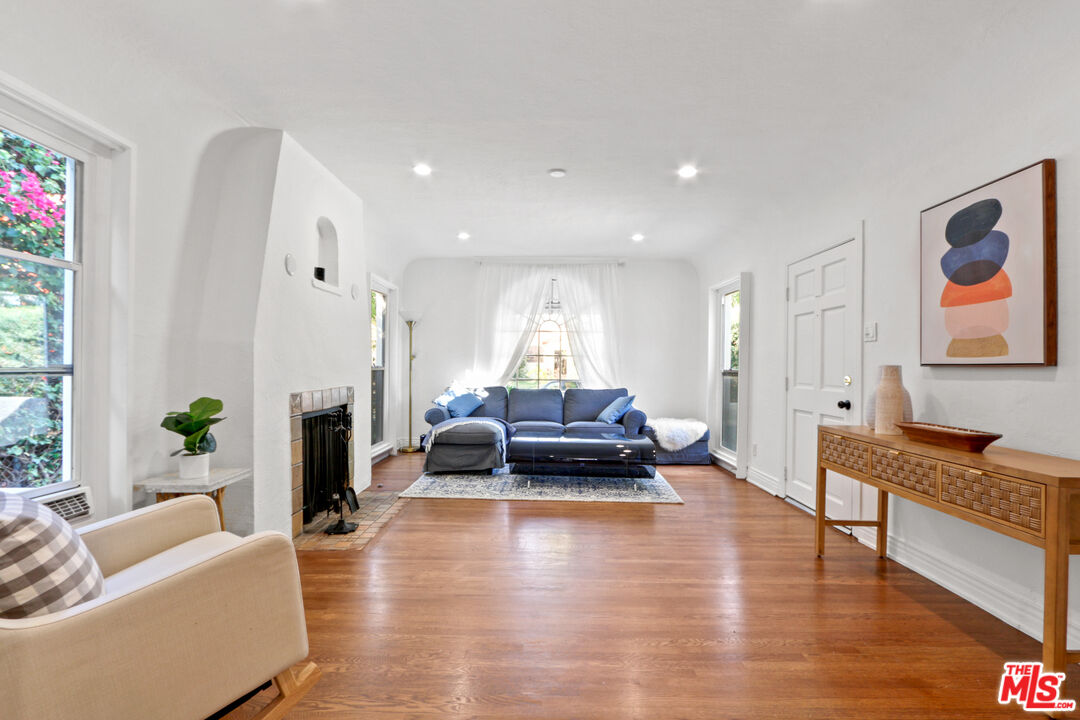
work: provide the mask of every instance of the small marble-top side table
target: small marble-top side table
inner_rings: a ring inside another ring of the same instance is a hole
[[[229,485],[251,477],[253,471],[249,468],[216,468],[210,470],[209,474],[200,478],[180,478],[177,473],[171,473],[146,479],[135,483],[134,487],[140,487],[147,492],[156,493],[156,502],[161,502],[185,495],[202,494],[209,496],[216,502],[222,529],[224,531],[225,526],[222,502],[225,488]]]

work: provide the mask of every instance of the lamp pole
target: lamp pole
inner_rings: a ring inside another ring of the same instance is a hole
[[[418,452],[420,448],[412,444],[413,435],[412,432],[412,416],[413,396],[412,391],[413,369],[413,365],[415,357],[413,346],[413,334],[414,326],[419,321],[415,318],[410,317],[404,319],[409,331],[409,360],[408,383],[408,445],[400,449],[400,452],[409,453]]]

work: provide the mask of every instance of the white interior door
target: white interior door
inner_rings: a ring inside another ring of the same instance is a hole
[[[810,509],[815,509],[817,446],[817,428],[819,424],[855,424],[862,410],[855,407],[861,396],[862,259],[861,238],[857,238],[788,266],[787,326],[788,330],[787,407],[787,496]],[[826,491],[826,516],[853,520],[859,513],[857,483],[842,475],[829,473]]]

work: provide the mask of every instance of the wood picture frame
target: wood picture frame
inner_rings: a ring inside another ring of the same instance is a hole
[[[1045,159],[923,210],[920,215],[920,363],[925,366],[1057,366],[1056,166],[1054,159]]]

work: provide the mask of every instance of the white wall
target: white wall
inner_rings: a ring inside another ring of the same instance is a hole
[[[188,401],[203,394],[223,400],[225,421],[213,427],[219,448],[210,461],[215,467],[252,467],[254,442],[254,381],[255,327],[267,240],[283,134],[276,130],[240,128],[223,132],[211,140],[203,154],[192,205],[192,221],[183,254],[179,259],[183,281],[172,301],[181,312],[174,312],[169,330],[173,351],[183,359],[169,376],[172,385],[188,395],[179,399],[174,409],[183,409]],[[228,488],[224,500],[226,524],[231,531],[245,534],[255,530],[254,494],[261,477],[255,475]],[[136,495],[137,504],[153,500]]]
[[[48,27],[54,37],[65,37],[69,52],[43,53],[34,33],[14,34],[5,44],[4,72],[135,144],[133,235],[130,271],[128,407],[129,463],[127,476],[99,479],[106,491],[94,493],[110,516],[132,507],[132,481],[175,468],[176,437],[157,427],[163,414],[205,393],[224,398],[228,419],[214,429],[220,443],[215,465],[257,464],[256,481],[276,490],[287,467],[288,432],[282,432],[289,391],[336,385],[356,385],[358,402],[364,402],[369,385],[366,325],[348,291],[354,281],[366,290],[366,258],[369,252],[387,277],[401,276],[395,250],[376,242],[364,247],[360,200],[279,131],[250,130],[242,117],[162,62],[153,44],[109,43],[113,30],[111,16],[94,7],[51,0],[20,5],[18,21],[26,27]],[[303,274],[285,283],[281,260],[286,246],[307,266],[307,233],[319,213],[334,215],[342,242],[342,298],[318,293]],[[257,487],[234,487],[225,495],[230,529],[288,528],[288,516],[258,499]],[[271,232],[269,210],[277,176],[278,152],[294,177],[283,178],[292,195],[279,197]],[[367,456],[366,403],[357,413],[357,459]],[[367,462],[357,461],[355,485],[365,487],[369,473]],[[285,341],[287,327],[300,329],[302,342]],[[226,332],[239,324],[248,326],[248,335]],[[253,365],[256,350],[266,355],[257,367]],[[265,259],[268,276],[264,284],[261,271]],[[253,326],[258,312],[259,336]]]
[[[785,460],[785,264],[850,237],[861,219],[866,221],[865,320],[878,322],[879,342],[865,344],[865,390],[872,393],[879,364],[901,363],[917,419],[1002,432],[1001,445],[1080,458],[1075,429],[1080,423],[1080,338],[1078,320],[1080,257],[1077,241],[1080,228],[1080,93],[1075,86],[1026,69],[1035,67],[1080,68],[1080,49],[1070,41],[1031,44],[1023,63],[1000,62],[995,68],[979,68],[986,58],[971,58],[949,72],[951,93],[933,107],[911,107],[907,117],[896,117],[874,153],[851,156],[821,177],[811,177],[777,197],[785,212],[768,214],[737,238],[720,238],[702,266],[704,286],[748,270],[754,274],[752,355],[753,365],[751,439],[759,448],[750,466],[775,478],[782,477]],[[1059,366],[1055,368],[922,368],[919,356],[919,211],[1047,156],[1058,160]],[[894,501],[890,529],[897,539],[894,549],[916,565],[930,547],[939,564],[920,564],[920,570],[1036,637],[1041,635],[1040,607],[1042,594],[1042,553],[1036,548],[901,500]],[[1072,617],[1080,610],[1080,583],[1073,582]],[[989,113],[982,101],[994,96],[1008,96]]]
[[[652,416],[702,416],[704,411],[704,314],[698,302],[699,286],[697,271],[690,263],[680,260],[629,261],[621,268],[624,300],[621,312],[619,342],[623,365],[620,382],[638,397],[634,404]],[[431,402],[451,380],[463,379],[472,368],[476,331],[475,325],[479,264],[473,260],[429,258],[414,260],[404,269],[403,304],[424,314],[415,331],[416,351],[413,386],[413,439],[428,429],[423,417]],[[399,437],[404,438],[408,432],[402,425]]]
[[[282,131],[242,127],[219,134],[207,146],[197,178],[191,237],[180,260],[186,281],[178,291],[172,329],[173,351],[184,359],[170,380],[193,396],[198,393],[222,398],[227,420],[214,428],[220,446],[211,461],[216,466],[252,467],[253,479],[230,487],[224,499],[228,529],[241,534],[268,528],[290,533],[291,473],[288,394],[337,386],[353,386],[362,404],[369,386],[366,251],[363,235],[362,201]],[[319,248],[318,219],[328,217],[338,232],[339,294],[328,293],[311,285]],[[369,415],[363,407],[354,416],[357,457],[365,457],[370,435]],[[355,468],[354,486],[359,490],[369,485],[370,465],[360,461]],[[285,254],[292,254],[298,267],[294,277],[285,272]],[[358,300],[351,296],[353,283],[362,291]]]
[[[353,386],[360,406],[354,414],[355,472],[354,485],[358,491],[370,485],[370,463],[364,462],[370,442],[370,416],[365,407],[370,385],[370,344],[367,295],[367,264],[363,230],[363,209],[361,200],[289,136],[283,136],[262,270],[254,342],[254,472],[256,480],[254,498],[255,529],[290,530],[290,496],[289,393],[338,386]],[[339,241],[339,285],[343,294],[337,295],[312,287],[312,268],[316,265],[318,242],[316,222],[323,215],[334,223]],[[295,256],[299,270],[294,277],[285,273],[284,258],[287,252]],[[361,290],[358,300],[352,297],[351,287],[355,283]]]
[[[190,361],[190,348],[177,348],[173,336],[173,320],[190,308],[176,304],[190,278],[184,258],[193,237],[189,231],[198,220],[192,209],[203,151],[217,134],[245,123],[236,114],[187,81],[158,66],[153,47],[111,42],[110,16],[88,5],[48,1],[19,4],[18,21],[22,27],[48,28],[50,37],[64,37],[66,52],[42,52],[41,36],[32,32],[15,33],[5,40],[5,72],[135,144],[133,227],[129,306],[125,308],[130,325],[128,394],[129,476],[89,480],[106,488],[94,495],[100,500],[109,497],[105,513],[114,514],[131,508],[132,480],[174,466],[175,460],[167,456],[176,446],[176,438],[157,426],[165,412],[195,398],[199,389],[181,386],[174,380]],[[222,424],[221,441],[229,443],[229,426]]]

